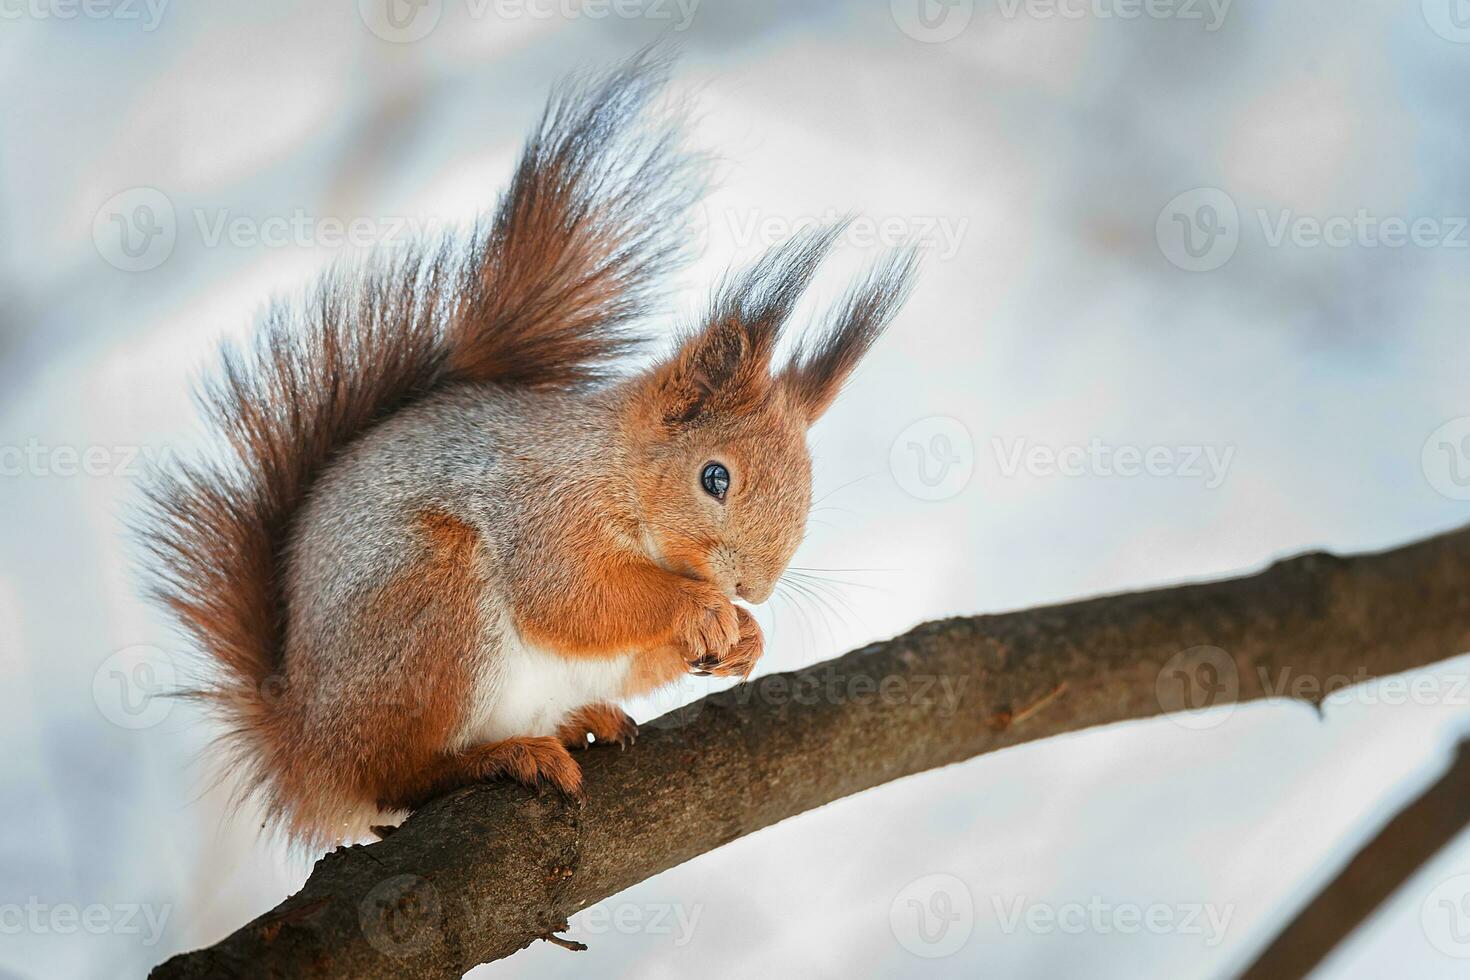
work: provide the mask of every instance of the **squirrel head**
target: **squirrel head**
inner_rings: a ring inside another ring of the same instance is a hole
[[[852,289],[826,327],[801,344],[785,366],[773,370],[774,352],[792,308],[842,228],[838,226],[799,235],[767,253],[750,271],[724,286],[703,326],[686,335],[673,354],[630,382],[624,428],[644,547],[663,567],[710,582],[729,596],[760,603],[769,597],[804,536],[811,497],[811,464],[806,440],[808,428],[822,415],[903,300],[915,265],[913,251],[896,253]]]

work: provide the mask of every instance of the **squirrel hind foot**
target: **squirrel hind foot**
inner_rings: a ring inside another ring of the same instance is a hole
[[[585,801],[580,767],[560,740],[550,736],[523,736],[469,748],[461,752],[441,756],[408,785],[379,800],[379,807],[390,810],[416,810],[432,800],[469,785],[506,778],[536,790],[549,786],[580,803]]]
[[[502,777],[508,778],[534,789],[550,786],[578,802],[585,802],[580,765],[569,754],[567,747],[557,738],[549,736],[529,736],[512,738],[470,750],[468,754],[476,756],[476,767],[479,771],[478,782]]]
[[[594,745],[616,745],[624,749],[635,742],[638,731],[638,725],[628,714],[614,704],[599,703],[585,706],[576,710],[558,730],[557,737],[568,749],[584,750]],[[588,742],[589,733],[596,742]]]

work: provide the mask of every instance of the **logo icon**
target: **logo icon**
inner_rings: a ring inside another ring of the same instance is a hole
[[[1470,0],[1422,0],[1421,9],[1426,22],[1433,31],[1442,38],[1455,43],[1470,43]]]
[[[1171,199],[1160,212],[1156,222],[1156,241],[1163,255],[1176,267],[1191,272],[1213,271],[1225,265],[1234,255],[1239,243],[1240,225],[1238,210],[1232,198],[1221,189],[1205,187],[1185,192]]]
[[[359,908],[359,922],[365,938],[381,953],[399,959],[423,953],[436,942],[440,932],[442,913],[438,892],[430,882],[416,875],[404,874],[386,879],[374,887],[362,901]]]
[[[171,711],[173,700],[170,696],[176,689],[176,669],[170,656],[155,646],[134,645],[117,651],[106,659],[93,676],[93,697],[98,709],[107,720],[120,727],[135,730],[149,728],[162,722]]]
[[[393,43],[411,43],[426,37],[437,25],[443,13],[443,0],[358,0],[358,8],[361,19],[371,32],[383,40]]]
[[[1421,457],[1422,469],[1430,485],[1443,496],[1457,500],[1470,500],[1470,415],[1450,421],[1433,432],[1424,445]]]
[[[940,43],[951,40],[963,32],[970,22],[974,13],[974,0],[891,0],[890,7],[894,23],[908,36],[925,43]]]
[[[1432,890],[1421,906],[1421,924],[1430,943],[1438,950],[1448,956],[1461,959],[1470,959],[1470,874],[1461,874],[1444,881]]]
[[[894,441],[890,453],[890,469],[901,488],[918,499],[936,501],[952,498],[964,490],[973,475],[975,456],[973,441],[967,428],[957,419],[945,416],[933,416],[918,421],[905,428]]]
[[[173,203],[161,191],[150,187],[136,187],[121,192],[108,199],[95,213],[93,223],[93,239],[100,256],[112,266],[126,272],[144,272],[158,267],[172,254],[177,236],[177,223]]]
[[[1162,667],[1156,679],[1156,697],[1160,706],[1172,721],[1184,728],[1200,730],[1216,727],[1228,719],[1239,696],[1239,672],[1234,660],[1224,649],[1212,646],[1195,646],[1175,654]],[[1209,712],[1203,709],[1219,708],[1223,705],[1230,707]]]
[[[940,873],[923,876],[911,882],[896,895],[890,907],[890,928],[900,945],[914,955],[926,958],[939,958],[952,955],[966,944],[974,928],[974,908],[973,897],[966,883],[954,875]]]

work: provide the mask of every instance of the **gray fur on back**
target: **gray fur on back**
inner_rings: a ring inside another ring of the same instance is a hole
[[[382,673],[416,669],[406,644],[363,628],[361,612],[365,598],[389,583],[424,554],[425,544],[416,522],[424,512],[439,512],[457,518],[478,531],[485,557],[484,635],[478,649],[467,651],[481,680],[481,698],[494,675],[497,640],[511,627],[507,605],[529,564],[538,560],[539,516],[556,514],[576,493],[623,493],[609,475],[620,472],[607,439],[614,424],[612,402],[606,393],[547,393],[485,385],[460,385],[443,390],[387,419],[343,452],[316,484],[293,529],[286,559],[288,688],[313,692],[305,717],[324,723],[337,714],[332,705],[377,697]]]

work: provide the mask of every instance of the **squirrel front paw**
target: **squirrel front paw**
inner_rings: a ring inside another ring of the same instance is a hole
[[[739,611],[722,593],[711,587],[696,591],[696,597],[683,618],[675,627],[676,635],[690,663],[706,659],[720,660],[740,642],[742,633]]]
[[[763,652],[764,644],[763,635],[755,618],[747,608],[733,606],[738,623],[738,640],[722,655],[712,655],[707,653],[701,657],[694,657],[689,660],[689,670],[700,677],[707,675],[748,677]]]

